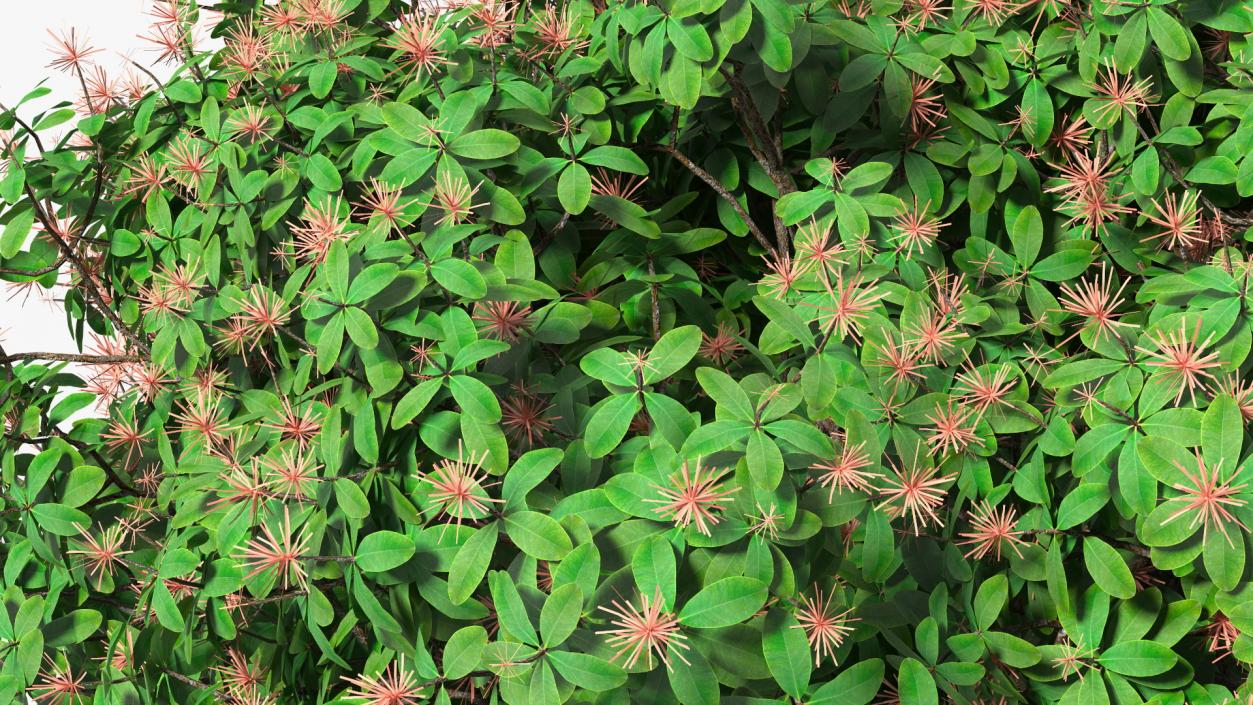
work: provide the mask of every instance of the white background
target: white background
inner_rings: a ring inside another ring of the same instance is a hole
[[[0,0],[0,100],[7,108],[12,106],[42,81],[54,91],[51,95],[23,106],[19,112],[24,117],[29,117],[59,101],[77,99],[81,93],[73,76],[48,68],[54,42],[49,30],[59,35],[72,27],[93,46],[102,50],[91,57],[112,74],[121,75],[126,55],[148,66],[156,56],[139,36],[148,33],[148,0]],[[28,296],[14,293],[7,283],[0,283],[0,332],[5,349],[9,353],[36,351],[77,352],[62,310],[56,300],[61,292],[36,291]]]

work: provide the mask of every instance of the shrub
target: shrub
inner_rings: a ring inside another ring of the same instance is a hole
[[[420,15],[394,0],[220,2],[219,51],[194,48],[207,11],[181,1],[157,3],[153,36],[175,68],[169,81],[121,86],[93,67],[84,35],[67,35],[54,66],[82,78],[85,96],[40,114],[7,105],[0,270],[5,280],[46,289],[67,275],[66,313],[86,355],[3,354],[3,594],[0,693],[47,703],[684,703],[1063,703],[1226,702],[1253,660],[1253,606],[1245,578],[1253,513],[1242,451],[1253,404],[1247,255],[1253,175],[1248,9],[1238,2],[886,1],[670,0],[647,2],[492,3]],[[68,140],[47,131],[78,118]]]

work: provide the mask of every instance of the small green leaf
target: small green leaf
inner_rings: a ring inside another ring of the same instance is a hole
[[[413,540],[406,536],[393,531],[383,530],[369,534],[361,541],[355,553],[355,565],[360,569],[367,572],[383,572],[404,564],[414,555],[416,549]]]

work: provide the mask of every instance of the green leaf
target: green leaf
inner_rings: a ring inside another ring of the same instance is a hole
[[[51,620],[41,630],[44,637],[44,644],[49,647],[57,648],[80,643],[92,636],[103,622],[103,617],[99,611],[92,609],[76,609],[61,617]]]
[[[492,128],[473,131],[462,134],[453,139],[449,144],[449,150],[458,156],[473,159],[480,159],[485,160],[501,158],[517,151],[520,145],[520,141],[518,137],[508,132]]]
[[[640,409],[640,401],[635,393],[613,395],[599,403],[589,418],[584,436],[587,453],[594,459],[605,456],[616,448],[626,434],[632,420]]]
[[[462,411],[481,421],[488,423],[495,423],[500,421],[502,413],[499,403],[491,389],[485,384],[476,378],[469,375],[454,375],[448,378],[451,393]]]
[[[494,521],[474,532],[457,551],[449,568],[448,589],[449,600],[454,604],[462,604],[471,597],[487,573],[498,538],[499,523]]]
[[[1212,156],[1203,159],[1189,169],[1185,177],[1190,181],[1196,183],[1222,185],[1235,183],[1238,175],[1237,165],[1227,156]]]
[[[53,503],[36,504],[31,511],[40,527],[56,536],[75,536],[91,527],[91,519],[88,515],[81,511],[63,504]]]
[[[1177,660],[1175,653],[1168,647],[1152,641],[1136,640],[1120,642],[1111,646],[1098,656],[1098,662],[1113,672],[1132,677],[1150,677],[1164,673],[1172,668]]]
[[[644,161],[631,150],[624,147],[604,145],[592,149],[578,158],[583,163],[638,175],[647,175],[649,171]]]
[[[767,614],[763,629],[762,647],[766,662],[771,674],[787,694],[796,699],[801,698],[808,687],[812,671],[810,648],[804,632],[792,614],[781,609],[773,609]]]
[[[474,266],[464,260],[453,258],[447,258],[434,263],[431,268],[431,272],[436,282],[449,291],[457,295],[470,299],[481,299],[487,294],[487,286],[482,276]]]
[[[1099,538],[1094,536],[1086,536],[1083,543],[1083,556],[1085,565],[1097,586],[1112,596],[1122,599],[1129,599],[1135,596],[1137,590],[1132,574],[1125,561],[1117,551]]]
[[[572,162],[561,172],[558,182],[557,194],[562,207],[568,212],[573,215],[581,214],[586,208],[591,196],[591,178],[587,169],[582,165],[576,162]]]
[[[444,677],[449,680],[456,680],[464,677],[471,672],[479,669],[484,649],[488,642],[488,634],[482,626],[472,625],[461,628],[450,636],[445,645],[442,660]]]
[[[1221,464],[1228,470],[1235,466],[1241,456],[1244,432],[1243,418],[1238,404],[1234,398],[1228,394],[1220,394],[1212,400],[1204,415],[1201,426],[1201,446],[1205,463],[1211,467],[1217,467]]]
[[[342,181],[337,168],[328,158],[320,154],[316,154],[308,159],[306,166],[306,174],[310,181],[315,187],[324,191],[333,192],[339,191],[342,187]]]
[[[540,614],[539,631],[544,647],[551,648],[561,645],[575,630],[581,617],[583,608],[583,593],[576,584],[571,583],[555,588],[546,600]]]
[[[1105,483],[1084,483],[1069,493],[1062,501],[1057,511],[1056,528],[1061,529],[1068,529],[1086,521],[1107,504],[1110,498],[1109,486]]]
[[[1176,61],[1185,61],[1191,56],[1191,47],[1186,31],[1175,18],[1162,8],[1149,6],[1147,10],[1148,27],[1152,35],[1154,43],[1167,57]]]
[[[898,686],[901,705],[938,705],[939,700],[937,686],[933,677],[924,664],[913,658],[905,658],[899,667]]]
[[[978,628],[985,631],[992,628],[1008,600],[1008,581],[1005,575],[997,574],[990,577],[981,584],[974,598],[975,623]]]
[[[0,257],[11,258],[21,250],[27,239],[35,219],[35,212],[33,208],[28,207],[19,211],[8,220],[0,237]]]
[[[869,658],[850,665],[833,679],[822,685],[807,702],[810,705],[865,705],[877,696],[883,682],[885,669],[883,660],[879,658]]]
[[[603,692],[616,689],[627,681],[627,674],[617,665],[593,655],[566,651],[550,651],[547,655],[559,675],[575,686],[596,692]]]
[[[687,365],[696,354],[701,343],[701,332],[697,326],[689,325],[674,329],[661,336],[648,354],[643,374],[645,383],[653,384],[671,376]]]
[[[548,515],[530,511],[520,511],[507,515],[504,520],[506,533],[515,544],[525,553],[539,560],[559,560],[572,550],[573,545],[568,535],[558,522]]]
[[[356,566],[363,571],[376,573],[387,571],[404,564],[414,555],[416,549],[413,540],[402,534],[392,531],[383,530],[369,534],[360,542],[354,555]]]
[[[713,628],[729,626],[744,621],[760,610],[768,595],[766,586],[761,581],[746,577],[727,577],[705,587],[688,601],[678,615],[680,622],[686,626],[700,628]]]

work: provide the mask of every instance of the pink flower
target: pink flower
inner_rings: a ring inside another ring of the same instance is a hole
[[[651,601],[646,595],[641,595],[641,608],[613,600],[610,607],[598,606],[600,610],[612,616],[611,629],[599,630],[597,634],[608,635],[607,643],[618,650],[611,659],[616,660],[625,655],[624,668],[633,669],[643,655],[647,669],[652,669],[654,655],[671,670],[671,663],[669,658],[671,650],[683,663],[689,663],[680,651],[690,648],[686,641],[686,636],[680,633],[678,620],[672,613],[663,611],[661,591],[659,587]]]
[[[344,677],[342,679],[356,687],[348,691],[346,697],[362,705],[416,705],[425,695],[425,688],[419,684],[417,676],[411,671],[407,669],[402,660],[391,662],[382,674],[374,676],[361,675],[355,678]]]
[[[662,505],[656,511],[659,516],[673,520],[678,527],[684,528],[694,523],[697,531],[706,536],[711,535],[710,527],[719,523],[720,517],[715,513],[725,509],[724,501],[739,489],[722,490],[718,488],[718,483],[730,470],[705,470],[697,458],[692,468],[686,460],[676,477],[671,478],[671,487],[656,486],[662,498],[643,501]]]
[[[1232,485],[1237,474],[1223,480],[1221,469],[1224,459],[1220,459],[1214,467],[1208,467],[1200,453],[1196,451],[1195,458],[1198,468],[1195,474],[1176,461],[1172,463],[1186,479],[1186,483],[1173,483],[1172,487],[1183,494],[1166,500],[1167,504],[1173,502],[1183,505],[1177,511],[1165,519],[1164,525],[1182,517],[1191,518],[1190,527],[1194,528],[1201,524],[1203,528],[1203,537],[1207,538],[1210,530],[1214,528],[1221,532],[1229,544],[1234,545],[1229,534],[1229,526],[1235,525],[1247,533],[1250,529],[1230,511],[1246,506],[1248,502],[1236,496],[1247,487],[1246,483]]]
[[[278,526],[277,534],[268,524],[262,524],[262,534],[254,537],[248,542],[240,557],[245,567],[250,569],[246,577],[250,579],[263,573],[273,572],[285,589],[292,580],[303,586],[308,575],[301,561],[309,540],[308,535],[294,533],[291,523],[289,510],[284,507],[284,519]]]
[[[885,487],[879,491],[883,499],[876,509],[886,509],[890,517],[909,516],[915,535],[921,535],[922,529],[928,523],[943,524],[937,511],[943,504],[947,491],[944,487],[956,479],[954,475],[937,476],[939,469],[934,467],[919,467],[916,457],[911,467],[900,469],[889,457],[889,462],[894,476],[887,478]]]
[[[835,663],[835,653],[845,640],[855,629],[848,624],[857,619],[848,616],[854,611],[850,609],[840,612],[834,610],[831,600],[815,584],[815,594],[813,598],[802,595],[800,605],[794,614],[799,624],[791,626],[795,629],[803,629],[814,654],[815,667],[820,666],[823,659],[828,657]]]
[[[1016,512],[1009,506],[997,508],[985,501],[968,514],[971,522],[970,532],[960,534],[965,540],[956,543],[973,547],[964,554],[967,558],[983,559],[988,553],[995,551],[996,560],[1000,560],[1003,548],[1012,548],[1021,559],[1022,555],[1019,546],[1026,544],[1019,538],[1023,533],[1014,529],[1017,520]]]

